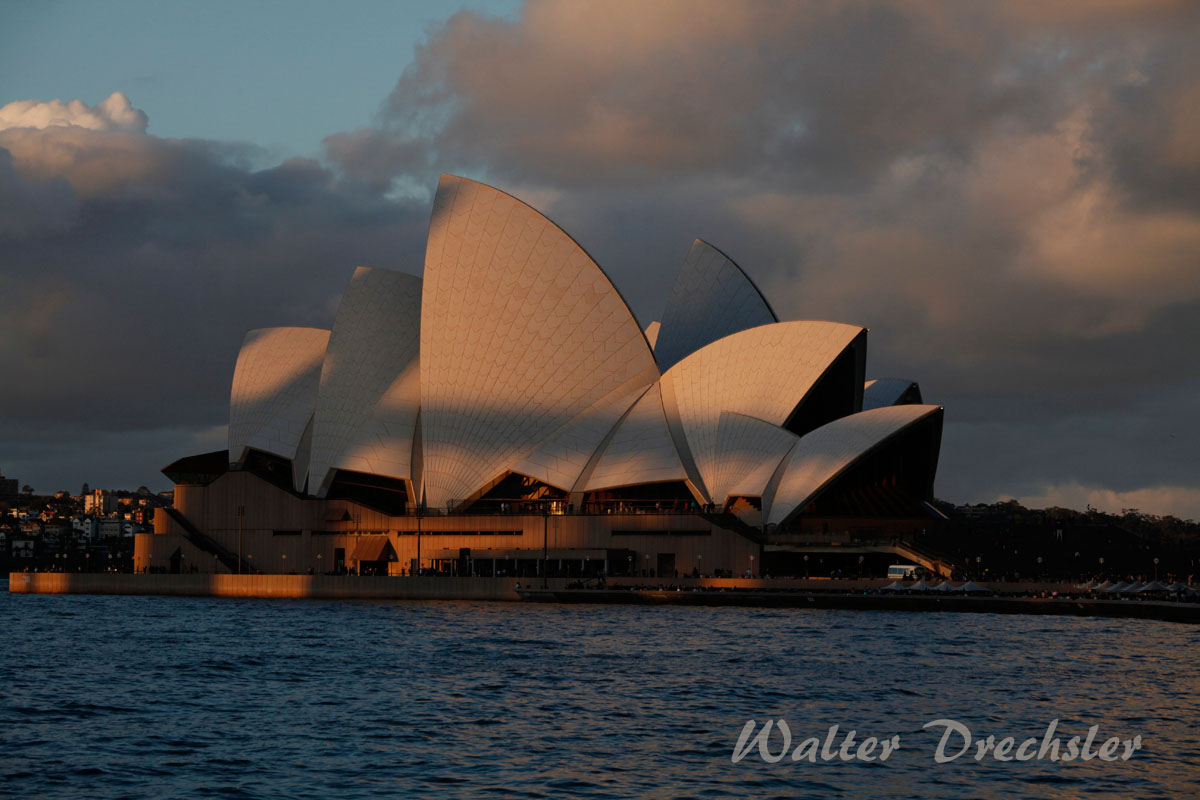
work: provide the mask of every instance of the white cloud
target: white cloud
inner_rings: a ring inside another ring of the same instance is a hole
[[[151,182],[186,148],[179,143],[145,134],[148,115],[132,106],[125,94],[116,92],[92,107],[77,99],[65,103],[60,100],[44,101],[30,100],[13,102],[0,108],[0,148],[11,154],[12,167],[19,178],[27,182],[49,184],[57,180],[65,181],[81,197],[112,191],[121,187]]]
[[[127,96],[118,91],[94,106],[89,106],[77,99],[65,103],[57,99],[50,101],[27,100],[12,102],[0,108],[0,130],[15,128],[43,129],[53,127],[75,127],[103,131],[145,132],[148,121],[146,114],[140,110],[133,108]]]

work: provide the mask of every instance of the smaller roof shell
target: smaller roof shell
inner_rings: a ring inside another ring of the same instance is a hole
[[[687,480],[687,474],[681,462],[668,428],[663,407],[660,384],[655,383],[638,400],[620,422],[587,479],[586,492],[637,484]]]
[[[328,330],[297,327],[276,327],[251,330],[245,336],[236,364],[231,390],[228,441],[229,460],[242,462],[249,447],[291,460],[295,458],[304,432],[313,414],[323,361],[330,335]]]
[[[723,504],[728,496],[761,496],[781,460],[788,454],[800,438],[785,429],[755,417],[725,411],[720,415],[717,433],[717,457],[712,496],[715,503]]]
[[[745,272],[722,252],[706,242],[696,239],[691,247],[678,273],[666,305],[654,347],[659,366],[665,371],[693,352],[729,334],[778,321],[777,317],[764,297]]]
[[[420,403],[419,343],[422,279],[399,271],[359,267],[354,273],[338,307],[322,371],[313,424],[309,470],[310,490],[323,495],[328,489],[334,470],[339,468],[403,479],[410,479],[413,435]]]
[[[908,379],[898,378],[883,378],[866,381],[864,385],[863,406],[863,411],[899,404],[904,400],[905,396],[915,397],[915,403],[920,403],[921,399],[919,387],[917,383]]]
[[[790,321],[759,326],[726,336],[689,355],[663,375],[663,399],[669,425],[683,461],[710,503],[724,500],[713,496],[709,487],[715,484],[718,455],[718,429],[722,413],[735,413],[754,417],[781,427],[833,363],[865,330],[858,326],[822,321]]]
[[[803,507],[822,489],[854,463],[891,437],[919,421],[941,410],[941,406],[905,405],[870,410],[847,416],[822,426],[803,437],[792,451],[772,498],[768,523],[779,524]]]

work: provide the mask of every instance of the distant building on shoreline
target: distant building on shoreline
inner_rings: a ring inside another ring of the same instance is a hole
[[[118,510],[118,497],[114,494],[102,489],[97,489],[84,496],[84,513],[104,516]]]

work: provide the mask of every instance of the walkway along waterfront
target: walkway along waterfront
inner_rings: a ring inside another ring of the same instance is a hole
[[[859,610],[1071,615],[1153,619],[1200,624],[1200,603],[1089,597],[1070,586],[1057,584],[1015,583],[997,585],[1000,591],[989,596],[967,596],[942,593],[901,594],[880,592],[885,580],[681,579],[666,587],[652,580],[624,579],[593,588],[580,588],[580,581],[550,578],[546,589],[520,578],[328,576],[324,575],[130,574],[80,573],[10,573],[9,592],[37,594],[118,594],[312,599],[524,601],[533,602],[668,605],[745,606]]]

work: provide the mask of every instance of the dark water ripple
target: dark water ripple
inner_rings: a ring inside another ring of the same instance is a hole
[[[692,608],[641,608],[12,595],[0,594],[0,796],[59,798],[317,798],[940,797],[951,798],[1200,797],[1200,668],[1195,657],[1200,630],[1146,621],[949,614]],[[1143,735],[1145,748],[1127,762],[932,762],[938,736],[921,726],[934,718],[957,718],[982,735],[1038,737],[1056,716],[1064,740],[1099,723],[1102,737]],[[799,739],[824,735],[831,724],[882,737],[901,734],[903,748],[886,763],[764,763],[754,755],[735,765],[729,755],[744,722],[750,719],[784,718]]]

